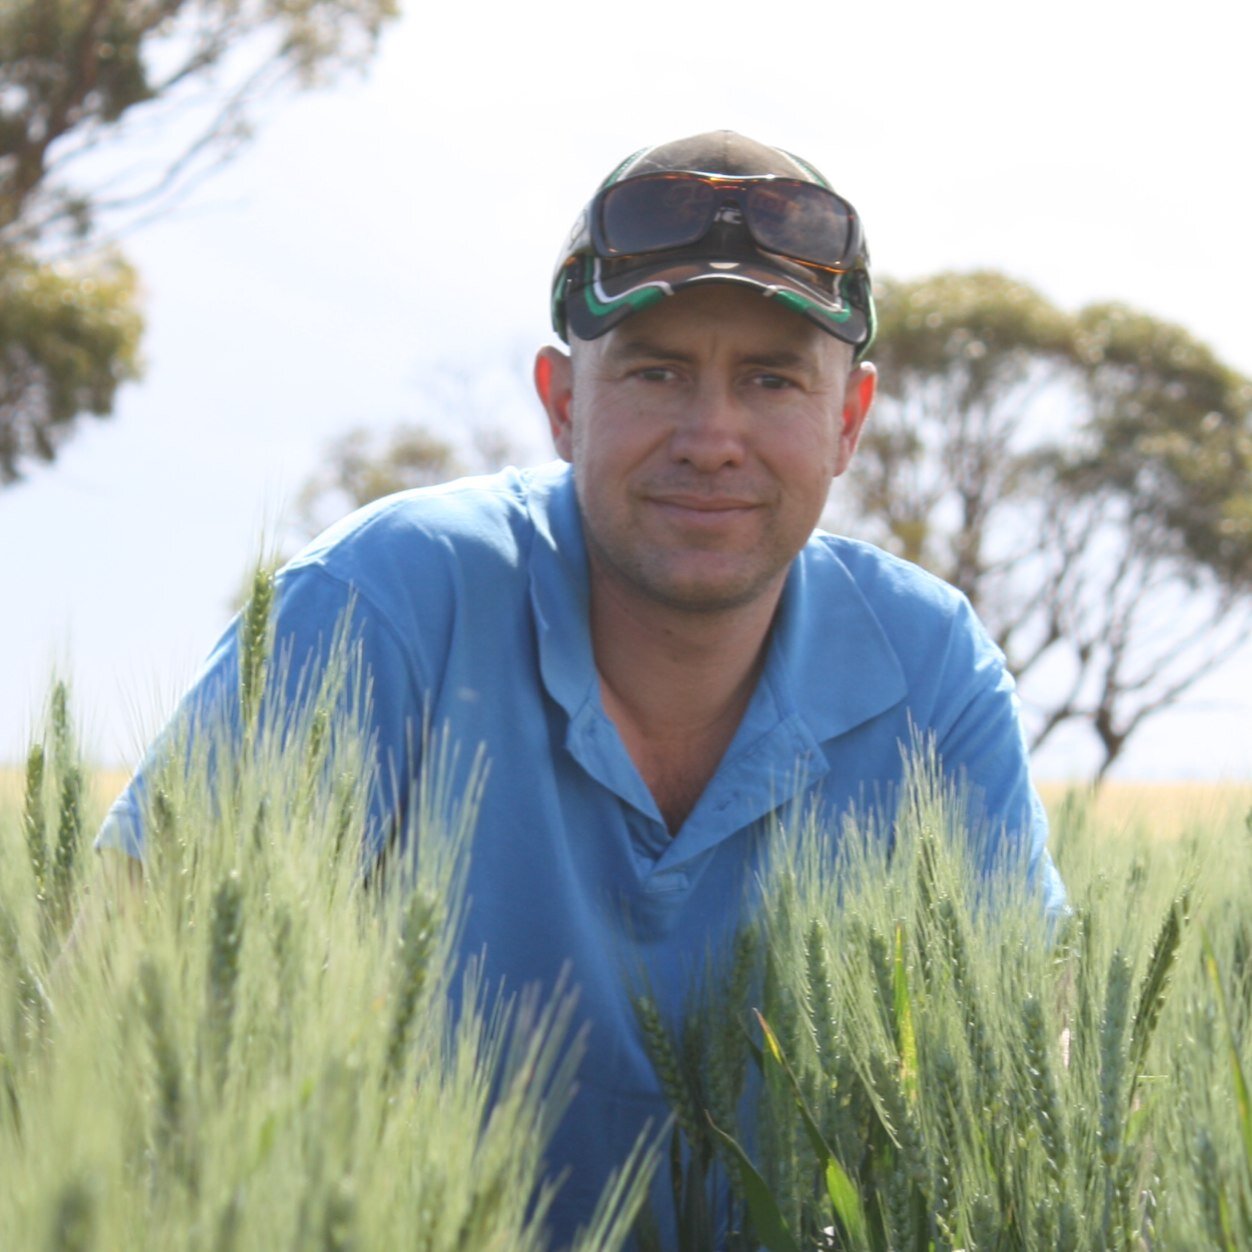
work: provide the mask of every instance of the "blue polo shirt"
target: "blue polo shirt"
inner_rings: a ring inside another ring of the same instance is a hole
[[[382,776],[398,783],[379,792],[367,856],[378,854],[387,825],[385,808],[420,768],[423,717],[459,744],[452,793],[469,781],[476,751],[483,750],[488,772],[470,858],[462,952],[485,953],[486,976],[514,990],[537,983],[551,989],[566,971],[589,1034],[575,1102],[559,1128],[550,1158],[554,1170],[570,1168],[551,1217],[562,1238],[588,1217],[607,1175],[626,1155],[648,1118],[657,1126],[668,1116],[635,1025],[629,994],[643,976],[666,1014],[676,1018],[709,953],[726,942],[742,915],[742,903],[769,846],[772,814],[797,802],[820,805],[836,831],[839,814],[889,809],[916,732],[932,735],[945,770],[967,782],[982,813],[1008,840],[1029,842],[1031,866],[1049,909],[1061,908],[1063,891],[1044,849],[1046,822],[1031,786],[1013,687],[1000,655],[961,594],[920,570],[870,546],[818,532],[800,553],[788,575],[759,683],[724,760],[682,827],[673,838],[602,705],[588,627],[587,561],[571,472],[556,465],[394,495],[344,519],[287,566],[279,578],[278,640],[296,662],[322,650],[347,606],[373,683],[372,718]],[[232,685],[237,672],[236,631],[228,629],[187,698],[191,706]],[[141,854],[134,786],[117,804],[99,840]]]

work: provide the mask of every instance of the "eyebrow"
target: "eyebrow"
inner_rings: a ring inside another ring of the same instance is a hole
[[[690,354],[640,336],[627,339],[618,339],[613,345],[606,345],[606,356],[612,360],[625,361],[641,358],[650,358],[685,362],[692,359]],[[746,355],[744,359],[747,363],[768,368],[797,368],[809,364],[809,356],[793,349],[781,348],[773,350],[755,351]]]
[[[690,359],[688,355],[642,337],[619,338],[605,345],[605,356],[615,360],[628,360],[644,357],[684,360]]]
[[[779,349],[773,351],[752,353],[746,359],[754,364],[767,367],[784,368],[802,367],[811,363],[811,358],[805,354],[791,349]]]

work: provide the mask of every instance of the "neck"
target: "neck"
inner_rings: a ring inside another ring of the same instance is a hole
[[[732,611],[696,614],[643,603],[612,582],[592,577],[591,630],[603,704],[672,834],[680,830],[708,784],[733,739],[749,703],[764,662],[765,645],[778,596],[777,591]]]
[[[638,732],[654,742],[677,740],[729,724],[732,735],[750,699],[764,662],[766,642],[782,586],[746,605],[718,612],[690,612],[649,602],[643,605],[608,578],[591,578],[590,622],[593,648],[603,694],[616,721],[624,714]]]

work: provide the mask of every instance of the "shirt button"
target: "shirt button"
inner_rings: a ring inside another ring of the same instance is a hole
[[[683,871],[675,869],[670,869],[653,874],[650,881],[650,889],[660,892],[674,892],[687,889],[689,885],[688,875]]]

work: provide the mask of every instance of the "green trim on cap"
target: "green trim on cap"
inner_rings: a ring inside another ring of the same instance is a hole
[[[613,312],[624,303],[630,306],[633,311],[638,311],[651,305],[664,298],[667,293],[665,289],[659,286],[648,286],[625,293],[619,297],[611,297],[607,303],[603,303],[595,296],[592,285],[590,282],[581,290],[588,307],[595,316],[604,316]]]
[[[867,335],[865,342],[858,348],[855,359],[859,361],[866,355],[876,339],[878,328],[878,321],[876,307],[871,289],[867,280],[865,284]]]
[[[851,318],[854,310],[850,304],[845,304],[841,310],[834,310],[791,290],[779,288],[771,292],[771,297],[796,312],[802,314],[817,313],[824,319],[841,325]]]

